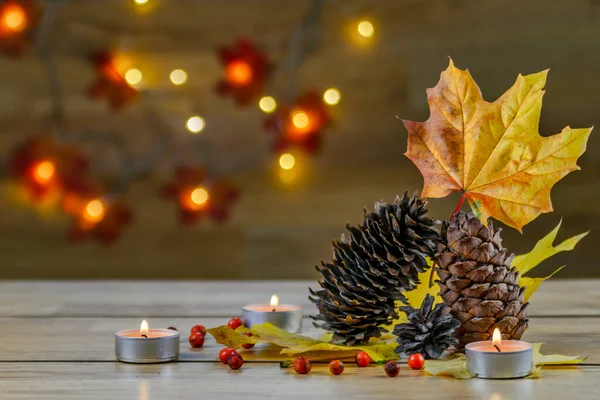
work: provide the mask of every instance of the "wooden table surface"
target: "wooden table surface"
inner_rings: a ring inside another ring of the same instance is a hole
[[[580,367],[569,369],[546,369],[542,379],[494,380],[473,379],[465,381],[427,376],[419,371],[410,371],[404,363],[400,376],[392,379],[385,376],[381,366],[360,368],[347,364],[345,373],[337,377],[329,374],[326,364],[316,364],[309,375],[301,376],[288,369],[280,369],[276,361],[263,361],[264,354],[273,355],[273,349],[244,351],[245,364],[242,370],[232,371],[218,361],[217,354],[221,347],[208,335],[203,349],[189,349],[186,332],[197,323],[210,327],[226,323],[230,317],[239,315],[239,309],[243,304],[268,301],[272,293],[277,293],[283,302],[303,305],[305,314],[310,315],[314,309],[307,299],[307,287],[315,282],[15,282],[0,282],[0,399],[167,399],[276,399],[305,398],[323,399],[354,398],[377,399],[482,399],[491,400],[514,399],[569,399],[600,398],[600,389],[597,383],[600,379],[600,281],[567,281],[555,280],[545,283],[532,299],[530,310],[530,327],[523,339],[533,342],[545,342],[541,352],[590,356]],[[182,332],[180,361],[166,364],[140,365],[118,363],[114,357],[114,332],[120,329],[138,327],[142,319],[147,319],[153,327],[177,326]],[[304,333],[313,336],[321,335],[305,318]]]

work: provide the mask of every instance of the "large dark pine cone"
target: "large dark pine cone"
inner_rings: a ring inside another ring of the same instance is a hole
[[[402,292],[414,289],[418,282],[418,274],[428,268],[426,256],[432,257],[441,246],[442,240],[438,232],[434,229],[435,221],[427,216],[427,203],[416,195],[410,198],[406,192],[402,198],[396,197],[394,203],[390,204],[379,202],[375,203],[374,212],[365,210],[363,224],[355,228],[347,224],[346,228],[350,234],[348,238],[343,235],[340,241],[333,241],[333,260],[329,263],[322,262],[316,269],[323,275],[319,283],[322,289],[314,292],[311,288],[309,298],[317,307],[320,314],[310,317],[315,321],[314,326],[333,332],[332,342],[350,345],[363,344],[373,337],[380,337],[385,330],[380,326],[391,323],[397,316],[394,301],[399,300],[406,302]]]
[[[461,349],[470,342],[490,339],[495,328],[499,329],[504,339],[520,339],[528,325],[526,310],[528,303],[524,303],[524,287],[519,287],[519,273],[511,264],[514,254],[507,255],[507,249],[502,247],[500,235],[501,228],[494,230],[491,220],[486,228],[473,213],[466,214],[459,211],[451,222],[442,224],[442,236],[446,242],[447,248],[436,256],[440,270],[438,271],[441,296],[453,315],[462,323],[455,333],[460,342],[456,347]]]
[[[427,294],[420,307],[416,309],[410,306],[401,307],[401,311],[405,312],[409,322],[396,325],[392,334],[398,336],[397,341],[400,345],[394,350],[399,354],[405,353],[409,355],[419,353],[428,359],[438,359],[446,349],[451,346],[459,343],[458,339],[454,336],[454,332],[462,324],[458,320],[451,315],[444,312],[446,307],[442,302],[433,307],[434,297]]]

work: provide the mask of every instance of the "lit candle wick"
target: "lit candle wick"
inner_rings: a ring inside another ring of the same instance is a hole
[[[492,343],[493,347],[495,347],[498,352],[501,352],[500,345],[502,341],[501,337],[501,333],[499,329],[497,328],[495,329],[494,329],[492,337]]]
[[[148,338],[147,334],[149,331],[149,326],[146,320],[143,320],[140,327],[140,333],[141,337]]]
[[[275,312],[277,307],[279,303],[279,300],[277,295],[275,294],[273,294],[271,298],[270,305],[272,309],[272,312]]]

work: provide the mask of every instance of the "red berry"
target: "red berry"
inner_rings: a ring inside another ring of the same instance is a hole
[[[202,325],[196,325],[192,327],[190,331],[191,334],[199,334],[206,335],[206,328]]]
[[[310,372],[311,368],[311,363],[309,359],[299,356],[294,361],[294,370],[299,374],[306,374]]]
[[[399,364],[393,361],[389,361],[385,366],[385,371],[388,377],[395,377],[399,374],[400,370]]]
[[[355,358],[356,364],[360,367],[366,367],[368,366],[370,362],[370,358],[368,354],[363,351],[361,351],[356,354]]]
[[[245,349],[250,349],[254,347],[256,345],[251,343],[249,344],[242,344],[242,347]],[[250,337],[254,335],[250,332],[247,332],[243,335]]]
[[[423,355],[419,353],[415,353],[415,354],[410,355],[408,359],[408,364],[410,368],[414,370],[418,370],[422,369],[425,363],[425,359]]]
[[[241,319],[237,317],[230,319],[230,320],[227,324],[231,329],[235,329],[234,330],[243,325],[243,323]]]
[[[235,353],[237,353],[236,350],[235,350],[231,348],[223,348],[219,353],[219,357],[220,361],[224,364],[227,364],[228,362],[229,357]]]
[[[242,366],[244,362],[242,357],[237,353],[238,352],[234,353],[228,358],[227,363],[232,370],[236,370],[242,367]]]
[[[340,375],[344,370],[344,363],[338,360],[334,360],[329,363],[329,368],[330,372],[334,375]]]
[[[200,334],[191,334],[189,337],[189,342],[191,347],[194,348],[201,348],[203,345],[205,340],[204,335]]]

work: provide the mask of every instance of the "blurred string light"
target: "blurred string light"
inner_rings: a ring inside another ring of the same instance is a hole
[[[143,5],[149,2],[147,1],[149,0],[134,0],[134,3],[138,5]]]
[[[301,130],[304,130],[309,127],[310,121],[309,117],[306,112],[305,112],[301,110],[296,110],[292,111],[292,122],[295,127]]]
[[[246,62],[237,60],[228,64],[226,68],[226,77],[227,81],[234,85],[239,86],[243,86],[248,84],[252,81],[253,73],[252,68]]]
[[[142,73],[139,69],[133,68],[126,70],[125,76],[125,80],[131,85],[135,85],[140,83],[143,77]]]
[[[1,16],[0,17],[1,25],[8,30],[16,33],[24,30],[27,26],[27,15],[24,8],[20,5],[15,3],[8,3],[4,8]]]
[[[34,172],[34,180],[38,183],[43,185],[49,183],[55,175],[55,167],[53,163],[49,161],[45,160],[46,161],[42,161],[35,165]]]
[[[272,113],[276,110],[277,106],[277,104],[274,98],[270,96],[265,96],[260,99],[259,103],[259,107],[263,112],[268,113]]]
[[[188,77],[187,72],[181,69],[174,69],[170,74],[170,79],[173,84],[178,86],[182,85],[187,81]]]
[[[83,216],[84,220],[89,223],[94,224],[100,222],[104,217],[106,212],[105,207],[103,203],[100,199],[95,199],[88,202],[85,208]]]
[[[199,116],[191,116],[187,121],[186,126],[188,130],[192,133],[198,133],[202,131],[205,127],[205,122],[203,118]]]
[[[329,105],[337,105],[341,99],[341,95],[338,89],[334,88],[329,88],[324,92],[323,97],[324,102]]]
[[[281,155],[279,159],[279,163],[280,167],[284,170],[289,170],[293,169],[296,163],[295,157],[291,154],[290,153],[286,153]]]
[[[205,205],[208,201],[209,197],[209,193],[208,192],[205,188],[201,187],[197,187],[191,192],[190,196],[191,202],[197,206],[201,206]]]
[[[372,23],[367,20],[363,20],[359,22],[357,26],[357,30],[360,35],[365,38],[371,38],[374,34],[374,27]]]

